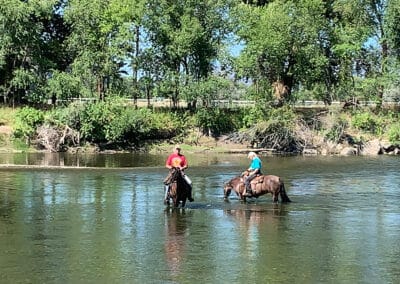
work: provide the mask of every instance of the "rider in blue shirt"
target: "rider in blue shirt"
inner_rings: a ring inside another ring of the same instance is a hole
[[[255,152],[249,152],[247,157],[250,159],[251,159],[251,163],[247,171],[249,171],[249,175],[245,181],[246,189],[246,196],[251,196],[252,194],[250,183],[257,175],[261,174],[262,163],[260,158],[259,158]]]

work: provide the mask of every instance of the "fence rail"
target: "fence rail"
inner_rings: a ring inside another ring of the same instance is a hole
[[[136,100],[132,99],[123,99],[129,105],[135,105],[139,107],[145,107],[149,106],[156,107],[172,107],[173,103],[171,99],[165,98],[161,98],[143,99],[141,98]],[[256,101],[250,100],[210,100],[210,107],[227,108],[231,108],[252,107],[256,105]],[[321,101],[307,100],[295,102],[294,106],[298,108],[324,108],[328,106],[325,102]],[[97,98],[73,98],[66,100],[58,100],[57,103],[68,102],[80,102],[84,103],[97,101]],[[361,106],[370,107],[376,107],[378,102],[372,101],[358,101],[357,105]],[[400,107],[400,101],[384,101],[382,104],[383,106],[394,107]],[[185,108],[188,106],[187,102],[181,99],[178,103],[178,107]],[[346,102],[334,101],[329,106],[341,106]],[[47,104],[51,104],[51,100],[49,100]]]

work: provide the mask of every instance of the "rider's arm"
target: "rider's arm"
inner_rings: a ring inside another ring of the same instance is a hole
[[[166,161],[166,166],[165,164],[166,168],[171,169],[173,168],[172,163],[171,165],[172,159],[172,158],[173,157],[169,156]]]
[[[182,156],[183,162],[183,166],[181,166],[181,170],[184,170],[188,168],[188,164],[185,156]]]

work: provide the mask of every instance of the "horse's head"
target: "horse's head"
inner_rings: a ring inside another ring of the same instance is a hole
[[[230,194],[232,189],[233,189],[233,186],[231,181],[227,181],[229,182],[225,182],[224,185],[224,199],[227,199]]]
[[[236,176],[224,184],[224,199],[227,199],[229,196],[232,190],[238,195],[243,191],[244,185],[244,181],[242,177],[238,176]]]
[[[175,167],[171,169],[168,175],[165,179],[165,184],[169,184],[175,182],[181,175],[181,170],[179,168],[175,168]]]

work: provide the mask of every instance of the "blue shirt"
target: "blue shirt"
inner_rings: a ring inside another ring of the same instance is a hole
[[[261,159],[258,157],[254,157],[252,160],[252,161],[249,168],[252,170],[258,169],[261,170],[262,164]]]

